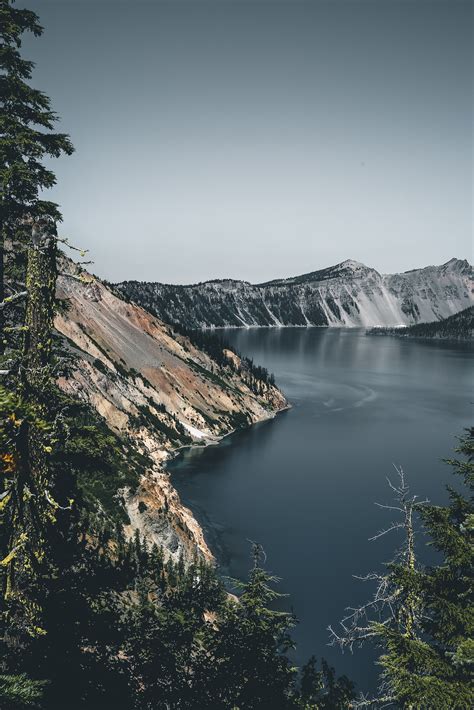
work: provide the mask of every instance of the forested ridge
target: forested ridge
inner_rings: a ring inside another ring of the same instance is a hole
[[[68,307],[56,301],[56,283],[61,264],[58,247],[67,245],[57,228],[62,218],[56,204],[41,199],[42,190],[54,185],[55,175],[43,165],[43,159],[73,152],[69,136],[53,132],[56,119],[47,96],[29,86],[33,65],[20,54],[23,33],[41,35],[42,29],[34,12],[17,8],[13,0],[0,0],[2,116],[0,306],[1,328],[0,401],[0,708],[152,710],[160,708],[295,708],[318,709],[396,705],[409,708],[467,708],[473,705],[470,670],[472,666],[472,537],[474,511],[466,490],[472,489],[474,444],[471,431],[459,442],[459,458],[450,463],[464,489],[450,489],[450,505],[441,507],[415,503],[403,479],[394,488],[406,541],[402,553],[376,582],[375,599],[331,632],[332,642],[351,647],[368,640],[380,647],[381,683],[378,696],[359,698],[349,678],[339,677],[324,661],[312,659],[300,670],[291,661],[293,615],[278,610],[277,579],[263,568],[260,544],[252,544],[248,580],[234,583],[232,597],[212,566],[198,556],[191,564],[166,558],[165,551],[139,535],[125,537],[126,512],[117,494],[125,487],[134,488],[148,462],[112,431],[88,405],[58,389],[57,378],[69,365],[71,356],[53,330],[55,310]],[[419,515],[429,539],[440,551],[440,564],[431,570],[414,559],[413,518]],[[243,365],[252,384],[272,381],[270,376],[249,362]],[[63,278],[81,279],[80,272]]]
[[[407,327],[393,329],[391,328],[375,328],[369,331],[369,335],[382,335],[384,334],[395,335],[399,337],[407,337],[437,339],[456,340],[472,340],[474,336],[474,306],[471,306],[447,318],[432,322],[424,323],[420,323]]]

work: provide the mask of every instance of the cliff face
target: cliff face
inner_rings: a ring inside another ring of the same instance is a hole
[[[129,298],[169,322],[195,327],[306,326],[395,326],[440,320],[474,304],[473,270],[467,261],[453,259],[442,266],[432,266],[394,275],[381,275],[376,270],[351,260],[332,267],[293,278],[276,280],[257,285],[235,280],[212,281],[189,286],[176,286],[157,283],[129,281],[120,284],[116,287]]]
[[[279,390],[268,383],[259,383],[258,395],[253,392],[251,374],[239,370],[233,353],[228,354],[229,366],[220,366],[183,336],[176,335],[171,328],[138,306],[124,302],[100,281],[85,274],[81,282],[77,270],[68,262],[63,269],[70,272],[70,276],[60,276],[58,284],[58,297],[65,300],[66,310],[57,316],[55,326],[75,353],[72,370],[58,380],[62,389],[93,406],[112,430],[128,440],[151,459],[153,465],[145,472],[138,490],[127,492],[127,509],[130,520],[129,533],[138,528],[175,558],[182,552],[189,560],[197,549],[207,558],[212,557],[200,529],[191,512],[182,505],[164,468],[165,461],[182,446],[212,443],[237,428],[272,416],[288,404]]]

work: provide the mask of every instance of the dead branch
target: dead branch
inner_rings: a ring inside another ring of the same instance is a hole
[[[69,278],[80,282],[84,284],[87,283],[92,283],[94,279],[93,278],[92,276],[88,275],[82,275],[70,274],[65,272],[61,272],[57,275],[59,276]]]
[[[81,257],[85,256],[89,251],[88,249],[84,249],[76,247],[70,244],[67,238],[64,238],[56,237],[56,241],[63,244],[69,248],[70,249],[79,252]]]
[[[0,304],[0,310],[4,309],[5,307],[14,303],[18,300],[27,296],[28,292],[26,290],[21,292],[15,293],[10,296],[9,296],[3,300]]]
[[[404,595],[390,571],[386,574],[371,572],[362,576],[355,576],[359,580],[374,582],[376,586],[371,600],[356,608],[348,608],[346,616],[339,622],[341,630],[336,632],[332,626],[328,627],[330,638],[329,645],[337,645],[343,650],[347,647],[352,653],[354,645],[360,646],[368,640],[379,640],[384,636],[382,627],[395,628],[411,638],[416,638],[417,628],[422,614],[416,597],[410,593]],[[396,484],[387,478],[388,485],[395,495],[395,505],[375,504],[380,508],[400,513],[401,520],[396,520],[369,539],[374,541],[394,530],[404,530],[405,538],[402,550],[396,555],[395,560],[400,560],[407,570],[416,570],[413,514],[417,505],[427,503],[426,499],[418,503],[417,496],[412,496],[402,468],[394,466],[398,476]],[[388,707],[395,702],[391,687],[384,681],[378,690],[378,697],[371,699],[363,695],[351,704],[350,708],[379,707]]]

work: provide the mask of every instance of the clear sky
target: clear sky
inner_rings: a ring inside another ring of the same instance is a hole
[[[73,157],[53,161],[59,184],[50,194],[62,205],[65,232],[76,244],[90,248],[96,273],[111,280],[133,278],[186,284],[219,276],[241,278],[256,282],[308,272],[352,257],[385,273],[443,262],[454,256],[472,259],[473,75],[472,38],[473,4],[468,0],[233,0],[170,0],[40,0],[26,3],[38,12],[46,30],[42,38],[24,42],[24,55],[38,62],[32,83],[48,93],[77,149]]]

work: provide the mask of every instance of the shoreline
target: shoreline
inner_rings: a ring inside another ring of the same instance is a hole
[[[174,461],[187,451],[200,450],[213,446],[217,446],[222,443],[225,439],[231,436],[247,430],[256,425],[271,421],[284,412],[288,411],[293,407],[288,401],[286,406],[274,411],[267,416],[257,420],[249,424],[245,427],[234,429],[213,440],[206,440],[206,443],[200,445],[192,444],[181,446],[171,452],[169,457],[163,464],[163,472],[167,477],[170,483],[170,486],[176,495],[179,502],[180,510],[188,516],[189,514],[199,531],[199,538],[205,541],[205,554],[201,547],[199,540],[194,541],[197,551],[203,553],[207,560],[216,565],[219,563],[213,550],[209,545],[205,532],[202,525],[197,518],[194,510],[182,503],[180,495],[172,481],[172,474],[168,469],[168,464]],[[207,557],[210,552],[210,559]]]
[[[230,430],[213,439],[206,439],[206,443],[198,444],[187,444],[166,452],[166,458],[162,458],[153,469],[144,475],[136,490],[126,496],[126,508],[130,521],[126,528],[126,534],[131,537],[137,529],[144,538],[162,548],[166,556],[176,561],[182,556],[186,563],[191,563],[197,555],[214,565],[218,564],[217,558],[209,545],[203,528],[192,509],[182,503],[179,493],[173,485],[171,472],[167,468],[168,463],[176,459],[187,450],[200,449],[220,444],[227,437],[250,428],[256,424],[263,423],[275,419],[277,415],[293,407],[285,398],[285,406],[267,412],[244,427]]]

